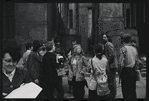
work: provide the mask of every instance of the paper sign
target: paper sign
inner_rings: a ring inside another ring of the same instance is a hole
[[[27,84],[26,84],[14,90],[4,98],[36,98],[38,95],[42,90],[43,89],[36,84],[32,82]]]

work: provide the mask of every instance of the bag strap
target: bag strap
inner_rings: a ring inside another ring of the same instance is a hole
[[[95,75],[94,76],[95,71],[93,67],[94,67],[93,64],[93,60],[91,58],[91,65],[93,72],[93,76],[97,82]]]
[[[95,72],[93,67],[93,63],[91,58],[91,65],[93,72],[94,74]]]

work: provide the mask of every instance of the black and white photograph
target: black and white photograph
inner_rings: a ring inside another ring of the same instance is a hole
[[[2,29],[3,31],[1,35],[2,44],[1,53],[1,86],[2,90],[1,91],[3,101],[9,99],[13,99],[12,101],[16,99],[43,99],[51,101],[52,98],[61,101],[71,99],[69,100],[79,101],[83,100],[96,101],[104,100],[109,101],[117,101],[122,99],[125,101],[129,101],[146,100],[146,73],[147,43],[145,37],[147,33],[145,24],[146,22],[146,3],[75,3],[71,2],[61,3],[60,2],[54,3],[47,2],[33,3],[25,2],[27,3],[3,2],[2,21]]]

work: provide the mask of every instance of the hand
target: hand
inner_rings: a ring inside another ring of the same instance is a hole
[[[39,84],[39,80],[37,79],[33,81],[37,84]]]
[[[5,96],[8,94],[3,92],[2,95]]]
[[[22,83],[20,86],[20,87],[25,85],[25,83]]]

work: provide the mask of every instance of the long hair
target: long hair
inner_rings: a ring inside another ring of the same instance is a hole
[[[94,51],[97,58],[101,60],[102,59],[104,47],[103,44],[100,43],[94,46]]]

